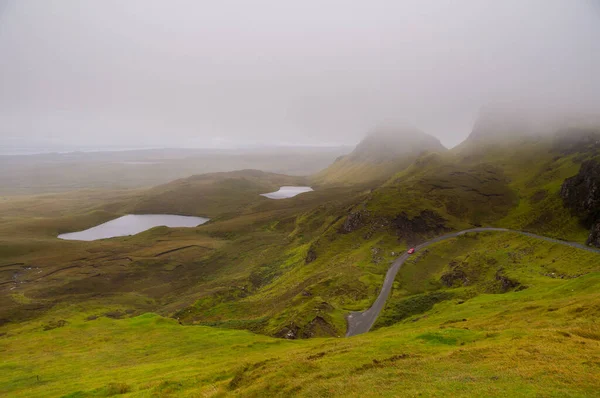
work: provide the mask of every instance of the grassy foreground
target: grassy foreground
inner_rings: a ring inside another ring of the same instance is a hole
[[[600,277],[599,262],[572,249],[515,237],[490,234],[479,239],[466,238],[454,245],[444,242],[432,247],[429,252],[399,274],[400,283],[413,277],[416,269],[426,268],[430,278],[440,271],[435,264],[454,259],[466,245],[475,253],[493,243],[498,251],[488,255],[501,257],[500,250],[508,245],[522,255],[506,273],[529,285],[525,289],[503,293],[485,293],[440,301],[425,312],[367,334],[348,339],[334,338],[287,341],[240,331],[197,326],[181,326],[175,320],[148,313],[137,317],[117,320],[97,316],[99,309],[81,304],[55,307],[42,318],[3,327],[0,339],[0,394],[10,396],[42,397],[53,396],[81,397],[118,395],[129,396],[287,396],[291,395],[320,396],[597,396],[600,389]],[[536,267],[547,262],[569,277],[558,278],[540,274]],[[569,257],[578,259],[568,264],[561,260]]]

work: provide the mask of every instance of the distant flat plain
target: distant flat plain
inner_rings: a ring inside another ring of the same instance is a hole
[[[351,148],[347,147],[269,147],[246,149],[157,149],[87,152],[51,153],[27,155],[0,155],[0,196],[26,195],[64,192],[81,189],[121,189],[145,187],[157,185],[193,175],[215,172],[254,169],[290,175],[311,175],[330,165],[337,158],[348,153]]]

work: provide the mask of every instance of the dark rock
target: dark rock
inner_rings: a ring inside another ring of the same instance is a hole
[[[336,331],[334,327],[330,324],[321,316],[316,316],[306,327],[302,333],[301,337],[305,338],[318,337],[332,336],[336,336]]]
[[[299,327],[295,324],[291,323],[289,327],[285,327],[275,334],[276,337],[288,339],[297,339],[299,331]]]
[[[366,232],[363,236],[363,238],[367,240],[371,238],[375,232],[388,228],[390,224],[389,220],[385,218],[378,218],[374,220],[373,220],[368,224],[368,228]]]
[[[46,331],[52,330],[54,329],[63,327],[67,325],[68,323],[67,321],[63,320],[59,320],[57,321],[52,321],[47,324],[43,326],[43,330]]]
[[[313,246],[311,246],[308,251],[305,259],[305,263],[308,264],[316,260],[317,258],[317,254]]]
[[[580,218],[584,226],[591,228],[587,243],[589,245],[600,247],[600,164],[596,161],[592,160],[582,163],[579,173],[573,177],[566,179],[561,188],[560,194],[566,207],[572,210],[572,212]]]
[[[105,316],[112,319],[120,319],[124,317],[126,315],[122,312],[118,311],[111,311],[104,314],[104,316]]]
[[[455,284],[459,283],[466,286],[470,282],[466,274],[463,270],[456,268],[446,273],[441,276],[441,281],[445,286],[450,287],[455,286]]]
[[[592,227],[590,231],[590,233],[586,242],[586,244],[590,246],[594,246],[600,248],[600,220],[597,221]]]
[[[498,270],[496,274],[495,278],[499,283],[500,281],[500,288],[502,292],[506,292],[514,288],[519,287],[520,283],[509,278],[501,274],[501,270]]]
[[[359,211],[358,212],[350,213],[347,217],[342,226],[340,232],[343,233],[350,233],[360,228],[363,224],[364,218],[363,212]]]
[[[560,193],[566,206],[574,211],[585,222],[590,226],[600,218],[600,163],[592,160],[584,162],[581,166],[579,173],[573,177],[566,179],[562,185]]]
[[[412,240],[421,235],[426,235],[431,234],[438,235],[451,229],[445,226],[446,220],[434,211],[430,210],[422,210],[418,216],[411,218],[404,212],[394,218],[391,224],[395,227],[397,235],[401,238]]]

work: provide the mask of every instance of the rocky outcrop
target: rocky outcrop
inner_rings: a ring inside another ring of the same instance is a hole
[[[571,209],[586,222],[590,225],[600,218],[600,163],[593,161],[587,161],[582,164],[579,172],[576,176],[566,179],[562,185],[560,194],[566,206]]]
[[[503,269],[501,269],[496,272],[495,279],[498,282],[500,290],[503,293],[520,286],[520,282],[513,280],[506,276],[502,273]]]
[[[405,239],[412,242],[413,241],[418,240],[419,237],[429,235],[438,235],[451,230],[446,225],[446,220],[434,211],[430,210],[422,210],[419,215],[411,218],[404,212],[394,218],[392,224],[396,230],[397,235],[402,239]]]
[[[307,252],[307,254],[305,258],[305,263],[308,264],[316,260],[317,258],[317,254],[315,249],[312,245]]]
[[[573,177],[566,179],[561,188],[560,194],[566,207],[572,210],[581,220],[586,227],[591,228],[587,243],[589,245],[600,247],[600,163],[593,160],[582,163],[579,173]]]
[[[324,318],[320,316],[316,316],[307,324],[300,337],[303,338],[321,337],[336,336],[337,333],[334,327]]]
[[[343,224],[340,230],[341,233],[349,233],[353,232],[361,227],[366,216],[362,211],[358,211],[349,214]]]
[[[360,210],[349,213],[344,222],[339,228],[339,233],[346,234],[351,233],[362,228],[364,233],[362,238],[369,239],[378,231],[385,230],[391,230],[396,232],[397,236],[401,239],[407,240],[411,244],[420,241],[427,237],[434,235],[438,235],[452,230],[446,226],[446,220],[433,210],[424,210],[415,216],[409,216],[407,213],[403,212],[393,218],[389,217],[374,217],[368,210]]]
[[[469,279],[465,271],[460,268],[458,261],[452,261],[449,265],[450,270],[442,275],[440,279],[443,284],[448,287],[465,286],[469,285]]]
[[[591,228],[590,233],[586,242],[586,244],[590,246],[599,247],[600,249],[600,221],[597,221]]]
[[[331,317],[326,313],[333,311],[335,308],[326,302],[319,302],[314,307],[314,311],[318,312],[318,315],[313,316],[311,320],[298,323],[292,322],[275,333],[275,337],[293,340],[294,339],[306,339],[316,337],[338,336],[340,335],[331,321]]]

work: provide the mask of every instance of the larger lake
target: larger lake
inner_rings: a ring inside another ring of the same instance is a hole
[[[133,235],[158,226],[175,227],[194,227],[206,223],[210,219],[201,217],[182,216],[176,215],[164,215],[157,214],[153,215],[127,215],[108,222],[83,231],[63,234],[59,235],[58,238],[66,240],[75,240],[88,241]]]

